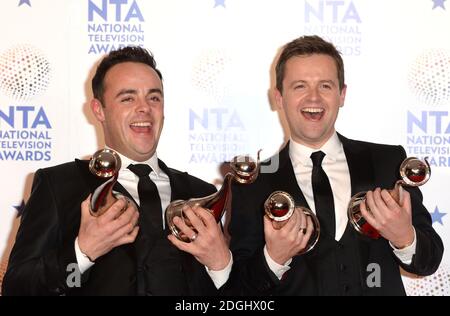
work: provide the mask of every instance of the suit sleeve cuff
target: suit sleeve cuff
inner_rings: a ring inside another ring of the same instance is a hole
[[[289,264],[292,262],[292,258],[287,261],[284,265],[281,265],[277,263],[272,259],[268,253],[267,248],[268,247],[264,246],[264,256],[266,260],[268,266],[271,271],[275,274],[279,281],[282,278],[283,274],[290,270]]]
[[[78,236],[75,240],[75,252],[78,265],[79,269],[81,273],[82,274],[95,264],[93,263],[95,262],[90,261],[88,257],[84,254],[82,252],[79,247],[78,240]]]
[[[390,241],[389,243],[392,248],[394,253],[401,262],[407,265],[409,265],[412,263],[412,259],[416,252],[417,237],[416,234],[415,228],[413,228],[414,232],[414,239],[412,244],[404,248],[401,249],[397,249]]]
[[[222,285],[226,283],[229,277],[232,268],[233,262],[233,257],[231,251],[230,252],[230,260],[227,266],[223,269],[218,271],[210,270],[205,266],[207,272],[214,284],[217,289],[219,289]]]

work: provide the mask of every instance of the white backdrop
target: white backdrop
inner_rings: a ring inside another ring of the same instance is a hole
[[[346,103],[340,114],[337,125],[338,130],[347,137],[405,146],[410,156],[429,157],[432,167],[432,178],[422,189],[425,204],[433,217],[433,224],[448,248],[450,235],[446,230],[450,205],[447,187],[450,173],[450,42],[446,34],[450,27],[450,3],[445,0],[265,0],[8,0],[2,1],[0,13],[0,188],[0,258],[4,269],[18,224],[18,215],[29,194],[33,173],[37,169],[88,156],[103,145],[100,131],[89,111],[87,103],[91,97],[90,82],[95,65],[104,53],[115,47],[130,44],[145,46],[153,52],[164,77],[165,95],[165,125],[157,154],[170,166],[187,171],[208,181],[217,183],[220,178],[218,168],[221,162],[237,154],[256,153],[257,149],[263,148],[263,158],[272,155],[287,137],[282,126],[283,119],[272,109],[270,98],[273,85],[273,64],[280,46],[303,34],[318,34],[334,42],[343,51],[348,86]],[[446,251],[440,270],[432,276],[424,279],[404,278],[407,291],[412,295],[450,295],[449,255]]]

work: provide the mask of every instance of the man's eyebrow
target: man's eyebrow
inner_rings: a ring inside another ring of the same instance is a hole
[[[116,98],[122,95],[127,94],[137,94],[137,90],[133,89],[123,89],[121,90],[117,93]]]
[[[138,93],[136,89],[122,89],[117,93],[116,98],[126,94],[132,94],[134,95]],[[153,89],[148,89],[147,94],[148,95],[153,93],[157,93],[163,96],[163,92],[161,89],[157,88],[151,88]]]
[[[154,93],[159,93],[162,97],[163,95],[163,91],[161,89],[157,88],[151,88],[153,89],[149,89],[147,93],[147,95]]]
[[[335,85],[335,82],[333,80],[329,79],[325,80],[322,80],[319,82],[324,83],[328,83],[334,85]]]
[[[302,83],[306,83],[306,81],[304,80],[299,79],[301,80],[295,80],[289,83],[290,86],[292,86],[296,84]]]

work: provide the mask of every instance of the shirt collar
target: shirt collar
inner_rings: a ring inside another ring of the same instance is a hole
[[[157,154],[156,151],[148,160],[140,162],[135,161],[127,157],[116,151],[119,156],[121,160],[121,168],[119,172],[126,172],[130,171],[127,167],[131,164],[146,164],[150,166],[155,173],[158,178],[161,174],[161,170],[159,166]],[[110,148],[108,147],[106,146],[106,148]]]
[[[317,149],[311,148],[296,142],[291,138],[289,148],[289,155],[291,159],[292,163],[294,167],[299,164],[306,166],[312,166],[312,162],[310,157],[313,152],[319,151],[323,151],[326,155],[324,159],[325,162],[335,162],[338,158],[338,156],[343,150],[342,144],[338,136],[336,131],[333,134],[321,148]]]

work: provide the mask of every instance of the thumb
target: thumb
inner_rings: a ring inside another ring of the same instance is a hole
[[[263,216],[264,226],[264,230],[266,237],[273,229],[272,224],[272,220],[266,215]]]
[[[91,198],[92,194],[88,194],[90,195],[81,203],[81,220],[89,218],[91,216],[90,212],[90,208]]]
[[[411,200],[410,193],[402,187],[400,187],[401,196],[403,197],[401,203],[403,209],[409,214],[411,214],[412,211],[410,210],[412,209],[411,204]]]

